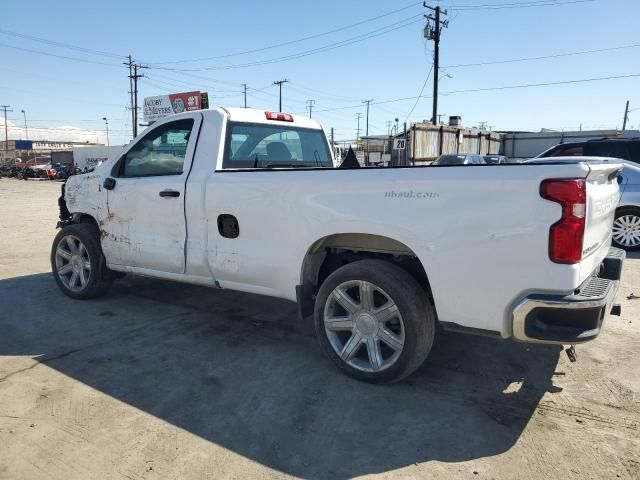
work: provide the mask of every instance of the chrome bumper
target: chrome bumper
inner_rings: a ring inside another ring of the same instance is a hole
[[[532,343],[563,344],[574,344],[592,340],[600,333],[603,323],[612,310],[621,277],[622,267],[626,254],[623,250],[612,247],[600,268],[571,295],[562,295],[543,293],[528,295],[518,302],[513,310],[513,337],[521,341]],[[614,313],[619,314],[619,307],[616,307]]]

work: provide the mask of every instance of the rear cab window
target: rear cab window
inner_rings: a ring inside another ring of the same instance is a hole
[[[236,122],[229,122],[223,162],[223,170],[246,169],[333,168],[332,158],[326,138],[322,130],[283,125],[270,125],[254,123]]]

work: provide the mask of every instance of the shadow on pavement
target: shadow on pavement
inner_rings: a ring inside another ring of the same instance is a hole
[[[475,336],[443,334],[424,367],[403,383],[381,387],[359,383],[342,375],[324,358],[315,343],[311,326],[297,321],[294,304],[276,299],[142,278],[128,278],[120,281],[104,299],[81,302],[62,296],[49,273],[0,280],[0,355],[28,355],[76,380],[270,468],[303,478],[346,478],[387,471],[430,460],[460,462],[499,454],[510,449],[520,436],[545,392],[554,390],[552,379],[561,349],[557,347],[533,346]]]

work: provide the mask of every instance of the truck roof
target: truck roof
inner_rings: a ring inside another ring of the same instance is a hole
[[[233,108],[221,107],[220,110],[228,115],[231,121],[245,122],[250,123],[257,123],[271,125],[277,124],[291,127],[295,127],[317,129],[322,129],[322,126],[317,122],[303,115],[298,115],[290,114],[293,118],[293,122],[289,122],[274,120],[268,120],[266,114],[269,110],[245,108]]]

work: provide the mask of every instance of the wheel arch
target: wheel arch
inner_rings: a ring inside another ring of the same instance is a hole
[[[71,214],[70,223],[77,224],[92,224],[99,232],[99,222],[91,215],[86,213],[80,212],[76,212]]]
[[[312,243],[307,250],[302,262],[300,274],[300,282],[296,289],[299,316],[303,318],[312,314],[315,295],[318,289],[326,277],[338,268],[351,262],[371,258],[382,259],[397,264],[411,274],[431,297],[431,289],[427,272],[423,264],[414,251],[404,243],[393,238],[382,235],[363,233],[339,233],[325,236]]]

